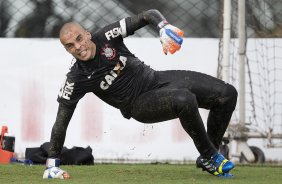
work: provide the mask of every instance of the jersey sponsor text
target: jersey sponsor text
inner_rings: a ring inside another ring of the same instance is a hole
[[[111,40],[111,38],[115,38],[122,34],[122,31],[120,27],[115,27],[117,28],[113,28],[113,29],[106,32],[105,31],[105,35],[107,39],[107,40]]]
[[[102,80],[100,84],[100,88],[104,90],[108,89],[113,82],[118,76],[120,73],[124,68],[126,64],[127,58],[123,56],[120,56],[119,59],[121,61],[122,65],[118,62],[114,68],[110,72],[110,73],[105,76],[104,80]]]
[[[71,97],[74,87],[74,83],[69,83],[71,82],[66,81],[64,85],[61,89],[59,93],[59,97],[62,98],[67,99],[65,100],[70,100],[70,95]]]

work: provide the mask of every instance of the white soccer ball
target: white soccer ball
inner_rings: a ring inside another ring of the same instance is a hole
[[[61,179],[66,179],[65,176],[66,172],[58,167],[49,167],[51,168],[47,168],[44,172],[43,177],[43,179],[54,179],[52,178]]]

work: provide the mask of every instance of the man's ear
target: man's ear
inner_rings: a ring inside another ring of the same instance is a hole
[[[87,38],[90,39],[91,39],[91,33],[87,31],[86,34]]]

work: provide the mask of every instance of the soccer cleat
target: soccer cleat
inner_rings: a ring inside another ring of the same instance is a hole
[[[198,157],[196,161],[196,165],[198,168],[202,168],[203,171],[206,171],[213,175],[221,177],[229,178],[233,176],[233,175],[229,173],[230,170],[234,168],[235,165],[230,161],[226,159],[225,159],[223,155],[219,153],[216,153],[215,155],[210,158],[212,159],[206,159],[201,156]]]

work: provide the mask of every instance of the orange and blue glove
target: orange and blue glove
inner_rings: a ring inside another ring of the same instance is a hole
[[[169,53],[173,54],[181,48],[181,45],[183,41],[183,38],[184,32],[178,28],[167,23],[168,24],[166,24],[162,22],[159,24],[163,24],[163,26],[159,26],[160,28],[160,41],[162,45],[163,49],[163,51],[166,55],[169,51]]]

